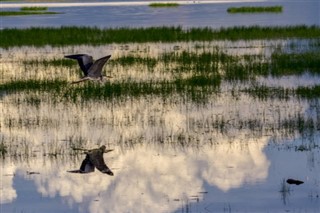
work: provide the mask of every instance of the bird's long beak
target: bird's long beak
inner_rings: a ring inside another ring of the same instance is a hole
[[[114,78],[111,76],[104,76],[107,78]]]
[[[105,150],[104,153],[107,153],[113,151],[113,149],[107,149],[109,150]]]

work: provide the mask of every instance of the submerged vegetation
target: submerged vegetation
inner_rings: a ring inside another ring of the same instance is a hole
[[[235,56],[229,55],[217,48],[211,51],[206,51],[199,53],[186,51],[162,53],[158,58],[136,56],[132,54],[110,60],[107,66],[114,70],[117,67],[144,67],[152,76],[155,71],[156,67],[162,67],[159,71],[172,76],[171,81],[165,78],[156,80],[152,79],[140,82],[135,80],[128,79],[100,85],[95,83],[90,83],[77,86],[72,86],[65,80],[54,79],[48,80],[39,79],[21,80],[15,80],[0,84],[0,91],[14,92],[21,91],[43,91],[51,93],[56,97],[76,100],[78,100],[80,96],[82,100],[97,99],[109,99],[115,97],[154,95],[166,96],[170,94],[190,95],[194,101],[203,101],[211,95],[220,93],[221,82],[252,82],[252,86],[248,88],[238,91],[247,94],[255,98],[263,99],[274,98],[285,100],[296,97],[304,99],[316,99],[320,97],[320,88],[318,84],[312,87],[298,87],[294,89],[288,89],[280,87],[271,87],[254,83],[257,77],[266,77],[270,76],[279,77],[291,75],[301,75],[307,72],[316,75],[320,75],[319,62],[320,60],[318,52],[294,53],[285,53],[277,52],[271,55],[269,59],[262,56],[252,55]],[[51,60],[26,60],[22,62],[26,70],[31,70],[39,66],[50,67],[48,66],[65,67],[74,70],[79,69],[76,61],[61,59],[53,59]]]
[[[184,30],[178,27],[167,28],[115,29],[77,28],[69,27],[57,29],[45,28],[37,28],[17,30],[13,29],[2,30],[5,39],[1,44],[9,49],[3,49],[4,53],[1,61],[5,65],[1,67],[0,97],[5,102],[16,103],[19,111],[21,106],[34,111],[32,115],[17,115],[8,110],[1,124],[3,128],[14,129],[22,129],[25,125],[29,128],[55,128],[61,126],[60,119],[78,133],[78,128],[89,129],[110,129],[115,132],[121,132],[121,138],[116,138],[117,143],[127,143],[148,140],[164,143],[178,143],[184,146],[215,142],[215,133],[229,136],[242,131],[251,136],[292,136],[296,134],[306,135],[316,133],[320,128],[320,86],[316,79],[320,77],[319,39],[316,35],[318,27],[297,26],[299,27],[271,28],[252,27],[221,29],[216,31],[206,28]],[[74,78],[79,78],[80,70],[77,61],[64,59],[63,55],[70,52],[83,51],[83,48],[94,49],[96,55],[114,50],[113,56],[104,68],[103,72],[114,77],[110,81],[102,84],[97,82],[84,82],[80,84],[70,84]],[[214,38],[235,40],[246,37],[268,39],[269,29],[277,40],[267,41],[232,41],[204,42]],[[41,46],[46,45],[71,45],[67,47],[49,47],[39,48],[39,52],[50,54],[36,55],[33,46],[30,53],[28,47],[9,47],[22,45]],[[154,41],[189,41],[171,44],[169,43],[121,44],[128,41],[141,42]],[[97,45],[113,42],[120,43],[94,47],[72,46],[85,43]],[[67,137],[78,137],[85,141],[90,136],[77,133],[71,136],[66,132]],[[143,135],[145,126],[150,129],[157,129],[154,134],[151,130],[149,135]],[[54,110],[66,105],[71,108],[68,112]],[[13,32],[19,32],[23,41],[15,40]],[[47,115],[51,111],[60,116],[53,118]],[[137,133],[130,132],[131,127],[138,128]],[[84,126],[80,125],[82,117],[86,117]],[[40,40],[30,39],[37,34]],[[36,114],[40,109],[44,111],[41,115]],[[294,79],[299,79],[299,84],[293,83]],[[67,32],[62,37],[58,32]],[[301,34],[302,40],[289,38],[299,38]],[[279,79],[280,83],[271,82]],[[141,32],[145,32],[145,36],[141,36]],[[18,43],[13,45],[14,40]]]
[[[184,29],[181,27],[160,27],[138,28],[117,28],[103,29],[88,27],[71,27],[49,28],[41,28],[37,27],[25,29],[4,29],[0,30],[1,36],[1,40],[0,47],[8,48],[14,46],[41,46],[50,45],[54,46],[75,45],[85,44],[97,45],[114,43],[147,42],[168,42],[191,41],[233,40],[271,39],[306,38],[319,38],[320,31],[320,27],[316,26],[305,26],[274,27],[261,27],[257,26],[247,27],[236,27],[216,29],[208,28],[196,28]],[[39,39],[34,39],[36,37]]]
[[[269,6],[267,7],[231,7],[227,9],[227,12],[230,13],[267,13],[265,12],[272,13],[278,13],[282,12],[282,6]]]

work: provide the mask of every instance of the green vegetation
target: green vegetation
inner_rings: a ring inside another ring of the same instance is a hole
[[[183,95],[187,94],[193,101],[200,101],[206,98],[208,95],[217,90],[220,85],[220,78],[207,78],[195,76],[184,80],[180,79],[172,81],[150,82],[135,82],[129,81],[110,84],[98,84],[94,82],[89,82],[86,84],[71,86],[68,82],[59,80],[21,80],[8,82],[0,85],[0,91],[6,91],[12,93],[22,91],[29,92],[33,91],[40,92],[47,92],[51,94],[50,97],[54,100],[63,100],[76,101],[80,100],[84,101],[89,100],[108,100],[116,97],[120,98],[133,97],[137,97],[149,95],[157,95],[165,97],[170,94],[177,93]]]
[[[3,142],[3,140],[0,144],[0,157],[3,157],[4,158],[7,153],[7,147]]]
[[[303,74],[307,69],[309,73],[318,74],[320,74],[320,53],[318,52],[308,52],[304,53],[289,53],[291,54],[276,53],[272,54],[271,61],[272,59],[272,64],[271,75],[276,76],[287,75],[296,74],[294,75]]]
[[[160,3],[150,3],[149,6],[152,7],[177,7],[180,5],[177,3],[164,3],[158,2]]]
[[[270,39],[306,38],[319,38],[320,32],[320,27],[316,26],[300,26],[278,27],[263,27],[254,26],[250,27],[240,27],[222,28],[218,30],[210,28],[198,28],[182,29],[182,27],[160,27],[138,28],[123,28],[103,29],[87,27],[71,27],[49,28],[45,28],[11,29],[0,29],[1,39],[0,47],[8,48],[14,46],[41,46],[50,45],[54,46],[73,45],[79,45],[83,44],[90,45],[97,45],[115,43],[146,42],[167,42],[190,41],[234,40]],[[39,39],[34,39],[36,37]]]
[[[38,15],[55,14],[60,14],[56,12],[53,12],[45,11],[49,8],[45,7],[23,7],[19,9],[21,10],[19,11],[0,11],[0,16],[13,16],[30,15]]]
[[[282,6],[270,6],[268,7],[231,7],[227,9],[227,12],[230,13],[267,13],[265,12],[272,13],[278,13],[282,12]]]
[[[315,99],[320,98],[320,85],[313,86],[309,87],[303,87],[301,86],[295,89],[287,89],[280,87],[268,87],[264,85],[260,86],[254,86],[243,90],[243,93],[244,92],[252,96],[261,100],[274,99],[288,100],[291,97],[296,97],[304,99]]]
[[[48,9],[47,7],[23,7],[19,9],[22,11],[44,11]]]
[[[53,12],[41,11],[0,11],[0,16],[13,16],[30,15],[43,15],[58,14],[57,12]]]

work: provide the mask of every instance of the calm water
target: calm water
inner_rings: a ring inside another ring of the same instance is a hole
[[[0,160],[0,213],[22,212],[26,213],[57,212],[88,212],[92,213],[157,212],[320,212],[320,103],[318,99],[304,99],[293,96],[287,99],[272,97],[260,99],[243,91],[256,85],[264,85],[271,88],[293,89],[319,85],[320,77],[305,68],[300,75],[288,75],[279,77],[261,76],[241,81],[222,81],[215,90],[210,90],[204,100],[199,101],[188,93],[184,94],[173,92],[168,95],[159,94],[119,97],[97,100],[87,100],[81,97],[74,101],[69,101],[60,96],[54,96],[54,91],[40,92],[22,90],[17,92],[0,91],[0,144],[7,147],[8,154]],[[185,72],[177,73],[183,64],[176,62],[167,63],[160,59],[166,54],[194,54],[213,53],[218,50],[230,56],[258,56],[267,61],[274,52],[290,53],[319,52],[319,40],[278,40],[264,41],[210,42],[125,44],[120,45],[49,47],[38,48],[28,47],[1,49],[0,84],[22,80],[61,80],[72,81],[79,78],[78,66],[46,65],[42,61],[61,60],[65,54],[88,53],[97,58],[112,53],[112,58],[103,71],[113,76],[109,83],[134,82],[139,83],[173,81],[177,79],[188,79],[197,73],[195,64],[183,68]],[[197,5],[186,5],[175,8],[154,9],[146,6],[70,7],[48,9],[64,13],[52,16],[1,17],[1,27],[59,26],[63,25],[94,26],[101,27],[179,25],[186,27],[197,26],[225,27],[239,25],[287,25],[296,24],[319,25],[319,1],[267,1],[256,5],[282,4],[285,12],[278,14],[230,15],[225,12],[229,6],[239,6],[239,3]],[[111,177],[98,172],[81,175],[66,172],[79,168],[84,156],[81,152],[73,152],[71,146],[95,148],[103,144],[114,151],[104,155],[104,159],[115,175]],[[130,64],[113,62],[128,56],[153,59],[157,62],[150,68],[147,64],[138,62]],[[305,181],[301,186],[289,185],[284,181],[289,178]],[[65,93],[86,87],[69,85],[64,88]],[[315,128],[309,128],[306,123],[311,121]],[[221,64],[220,73],[225,72]],[[305,125],[301,130],[301,122]]]
[[[120,98],[109,100],[76,102],[64,101],[45,92],[34,92],[2,93],[0,105],[1,143],[7,144],[9,156],[1,160],[1,212],[197,212],[318,212],[320,208],[320,178],[319,131],[300,131],[295,128],[285,127],[280,124],[291,119],[312,119],[319,126],[320,100],[305,100],[296,98],[259,100],[240,91],[253,83],[223,81],[217,93],[212,93],[203,103],[195,102],[180,94],[172,94],[166,97],[155,95]],[[180,54],[186,51],[192,53],[213,52],[218,48],[230,55],[262,55],[267,59],[274,50],[287,52],[313,50],[308,41],[279,41],[172,43],[156,43],[96,46],[49,47],[41,48],[22,47],[2,50],[2,84],[10,80],[29,79],[64,79],[71,81],[78,78],[78,66],[46,66],[41,63],[25,65],[27,61],[58,59],[71,52],[87,52],[96,58],[105,54],[111,54],[114,61],[125,56],[148,57],[159,59],[161,55],[173,52]],[[144,64],[123,65],[110,62],[104,71],[114,76],[110,83],[126,81],[141,82],[171,80],[178,77],[172,72],[179,64],[164,64],[159,62],[150,72]],[[99,172],[82,175],[66,172],[78,168],[85,155],[71,151],[71,146],[93,148],[104,144],[114,150],[103,157],[115,174],[112,178]],[[306,73],[302,75],[282,77],[257,77],[256,83],[272,87],[277,86],[288,88],[319,84],[319,76]],[[288,177],[305,181],[301,186],[291,185],[284,182]],[[257,129],[254,124],[261,124]]]
[[[113,27],[132,27],[165,26],[179,25],[186,27],[204,27],[208,26],[214,28],[249,25],[274,26],[299,25],[303,24],[308,25],[320,25],[320,4],[318,0],[297,1],[281,0],[279,1],[271,1],[244,3],[225,3],[201,4],[181,5],[175,8],[152,8],[146,5],[140,6],[135,5],[129,6],[78,7],[50,8],[49,6],[49,11],[61,12],[63,14],[34,16],[5,17],[1,17],[1,28],[25,28],[33,26],[51,27],[70,26],[95,26],[104,28]],[[266,6],[283,5],[283,12],[278,14],[228,14],[226,11],[228,7],[247,6]],[[10,10],[9,7],[2,10]],[[18,10],[17,8],[11,10]]]

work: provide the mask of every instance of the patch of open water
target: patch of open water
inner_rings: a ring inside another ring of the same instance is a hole
[[[49,6],[49,11],[58,12],[62,14],[46,15],[22,16],[15,16],[1,17],[0,28],[17,28],[40,27],[80,26],[94,26],[102,28],[121,27],[139,27],[162,26],[182,26],[186,28],[191,27],[212,27],[214,28],[240,26],[250,26],[254,25],[265,26],[309,25],[320,25],[320,4],[318,0],[298,1],[290,1],[286,0],[274,1],[266,1],[251,1],[247,2],[231,1],[210,1],[203,3],[188,1],[192,4],[185,4],[172,8],[153,8],[148,6],[146,2],[142,2],[144,5],[137,5],[133,2],[129,1],[129,6],[125,5],[119,6],[123,1],[115,1],[114,4],[107,2],[113,5],[105,6],[94,6],[94,2],[89,6],[73,6],[59,7]],[[227,14],[227,7],[250,6],[273,6],[278,5],[283,6],[283,13],[241,14]],[[5,3],[1,2],[2,7],[1,10],[17,10],[17,8],[5,8],[11,3]]]

